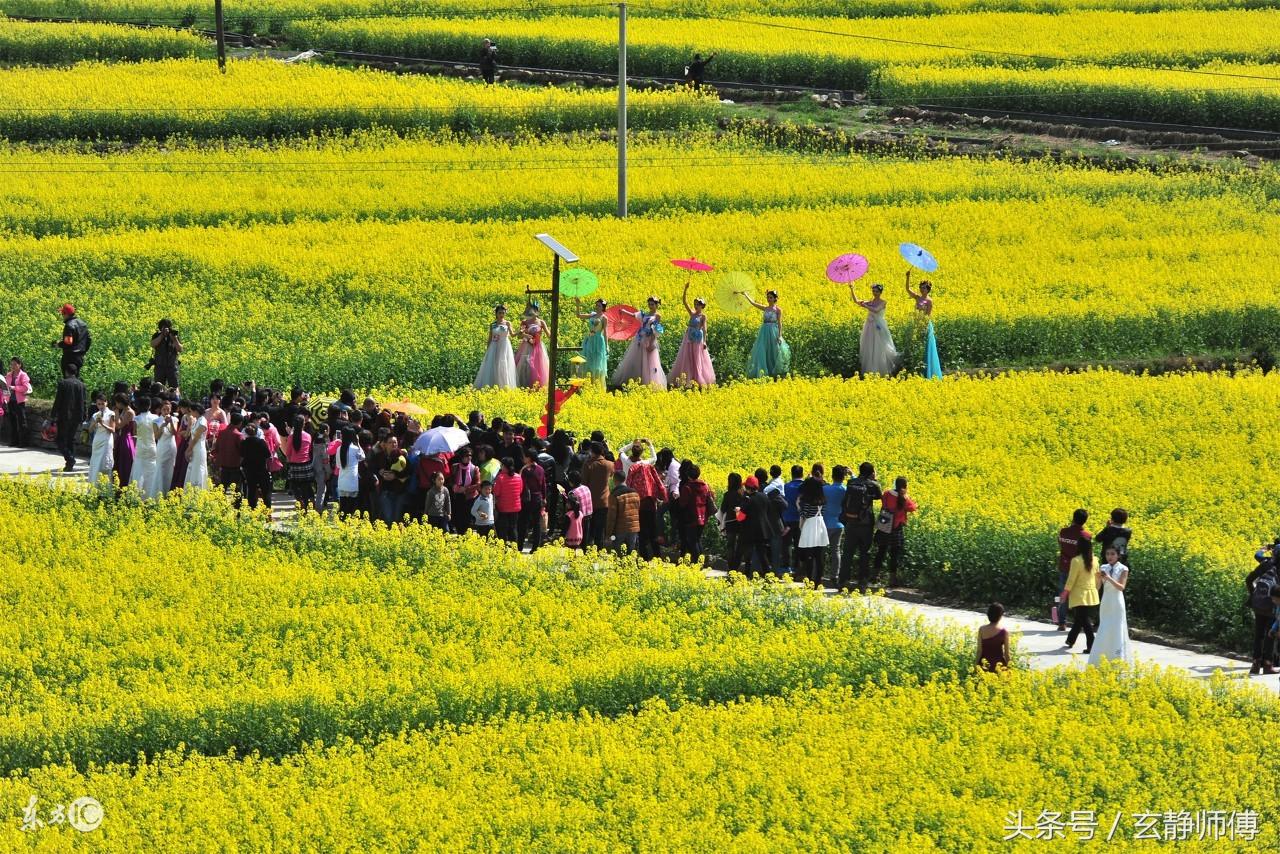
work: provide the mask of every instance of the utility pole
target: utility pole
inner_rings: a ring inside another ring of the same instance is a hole
[[[626,218],[628,213],[627,160],[627,5],[624,1],[619,6],[618,89],[618,171],[617,218]]]
[[[226,52],[224,27],[223,6],[222,0],[214,0],[215,9],[216,38],[218,61],[218,66],[221,73],[225,74],[226,70]]]

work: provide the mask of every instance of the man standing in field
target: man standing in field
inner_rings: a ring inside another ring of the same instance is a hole
[[[81,372],[86,354],[91,345],[91,336],[85,322],[76,315],[75,308],[69,303],[63,305],[60,311],[64,324],[61,340],[54,341],[53,346],[61,349],[60,372],[65,378],[69,366],[75,365],[77,378]]]
[[[75,444],[80,425],[85,420],[85,388],[79,377],[79,367],[73,364],[64,369],[63,379],[57,383],[51,415],[57,428],[57,446],[65,461],[64,471],[69,472],[73,470],[75,462]]]
[[[1092,539],[1091,533],[1084,528],[1089,513],[1084,509],[1078,509],[1073,512],[1072,523],[1060,530],[1058,537],[1059,552],[1058,565],[1058,582],[1056,590],[1060,591],[1065,588],[1070,569],[1071,559],[1077,555],[1080,541],[1084,539]],[[1066,603],[1061,601],[1059,596],[1055,596],[1055,604],[1057,608],[1057,631],[1066,631]]]
[[[685,69],[685,83],[690,86],[695,90],[700,89],[704,81],[706,67],[717,57],[714,53],[704,59],[701,54],[695,53],[693,58]]]
[[[494,85],[497,66],[497,47],[490,39],[486,38],[483,43],[479,59],[479,66],[482,77],[487,85]]]

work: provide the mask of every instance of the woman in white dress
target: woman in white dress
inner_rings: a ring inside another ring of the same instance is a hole
[[[188,463],[184,489],[189,490],[206,489],[208,485],[208,452],[207,439],[209,422],[196,404],[191,413],[198,416],[191,428],[191,433],[186,452]]]
[[[159,421],[155,425],[156,430],[157,464],[157,477],[158,495],[167,494],[171,488],[177,455],[177,442],[178,424],[172,413],[172,403],[165,399],[161,404],[158,414]]]
[[[1099,665],[1103,659],[1117,659],[1132,665],[1133,658],[1130,646],[1124,592],[1130,571],[1120,560],[1118,550],[1113,546],[1107,548],[1104,555],[1106,562],[1099,568],[1099,576],[1105,588],[1111,588],[1102,598],[1100,608],[1100,626],[1087,661],[1091,665]]]
[[[481,389],[490,387],[509,388],[516,387],[516,366],[511,343],[512,327],[506,317],[506,305],[499,304],[494,310],[495,318],[488,328],[488,343],[486,353],[476,377],[474,388]]]
[[[898,354],[885,319],[886,302],[882,296],[884,290],[883,285],[877,283],[872,286],[872,299],[868,301],[859,300],[856,295],[853,283],[850,283],[850,295],[858,305],[867,310],[867,316],[862,329],[859,350],[861,370],[861,375],[875,374],[890,376],[895,372]]]
[[[92,400],[96,410],[91,419],[91,455],[88,474],[90,486],[111,489],[112,472],[114,461],[114,434],[116,427],[116,412],[107,406],[107,397],[101,392],[95,392]],[[103,478],[107,481],[106,485],[98,483]]]
[[[143,497],[149,500],[153,499],[158,495],[157,482],[157,450],[155,428],[158,421],[155,404],[150,398],[144,397],[139,400],[139,412],[135,419],[136,427],[136,439],[134,475],[133,480]]]
[[[661,369],[659,343],[659,338],[663,330],[660,311],[661,301],[656,295],[647,298],[647,311],[623,312],[639,319],[640,326],[610,379],[610,385],[619,389],[633,380],[665,390],[667,386],[667,374]]]

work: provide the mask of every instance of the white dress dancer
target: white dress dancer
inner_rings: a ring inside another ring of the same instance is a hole
[[[159,494],[157,474],[157,448],[154,429],[159,417],[145,410],[136,416],[136,442],[133,480],[145,498],[149,500],[153,499]]]
[[[162,433],[156,443],[157,451],[157,475],[158,495],[167,494],[171,488],[177,453],[176,433],[177,427],[174,419],[171,415],[167,416],[161,415],[159,425]]]
[[[505,318],[505,310],[501,310],[498,317],[489,327],[489,336],[487,349],[474,383],[475,388],[480,389],[492,387],[505,388],[515,388],[517,384],[517,375],[514,354],[511,343],[512,328]]]
[[[1133,659],[1127,624],[1127,614],[1123,589],[1127,584],[1129,568],[1118,562],[1113,564],[1103,564],[1099,569],[1105,590],[1099,610],[1100,627],[1094,641],[1088,660],[1089,665],[1099,665],[1103,659],[1120,660],[1132,665]]]
[[[88,474],[88,479],[91,486],[100,486],[110,489],[114,459],[114,431],[117,421],[115,412],[109,408],[98,409],[92,417],[92,426],[91,455]],[[105,485],[98,483],[103,477],[108,481]]]
[[[868,301],[859,300],[854,294],[854,301],[868,312],[862,329],[859,346],[860,366],[863,375],[876,374],[890,377],[896,369],[899,354],[895,346],[885,318],[886,303],[881,296],[883,289],[882,285],[877,284],[872,287],[873,299]],[[854,285],[850,284],[851,296]]]
[[[192,428],[192,436],[189,451],[190,455],[184,488],[190,490],[206,489],[208,485],[208,451],[207,444],[208,422],[203,414],[197,420]]]

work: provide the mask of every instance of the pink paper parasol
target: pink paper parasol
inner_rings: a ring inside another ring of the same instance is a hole
[[[868,259],[858,253],[849,253],[841,255],[834,259],[827,265],[826,274],[829,280],[839,283],[851,283],[861,278],[867,272],[869,265]]]
[[[640,320],[630,313],[638,312],[636,308],[628,305],[612,305],[606,309],[605,314],[607,337],[611,340],[628,340],[635,336],[640,328]]]
[[[712,271],[714,268],[710,265],[693,258],[688,259],[672,259],[671,262],[674,266],[688,271],[705,272]]]

